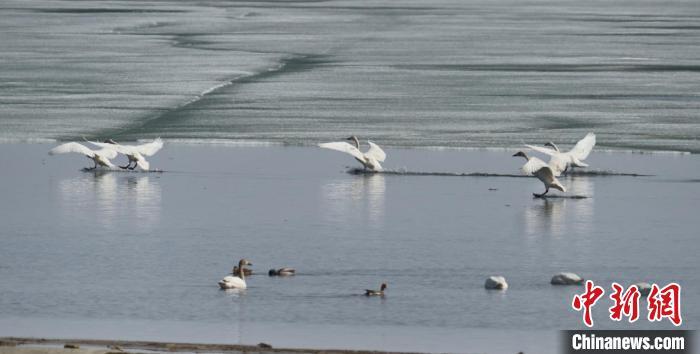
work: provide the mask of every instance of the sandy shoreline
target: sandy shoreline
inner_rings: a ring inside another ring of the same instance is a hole
[[[0,354],[109,354],[150,352],[225,353],[258,353],[262,354],[275,353],[322,354],[389,354],[408,353],[402,352],[373,351],[359,350],[279,348],[275,348],[263,343],[256,345],[219,344],[183,343],[140,341],[106,340],[69,339],[27,338],[15,337],[0,337]]]

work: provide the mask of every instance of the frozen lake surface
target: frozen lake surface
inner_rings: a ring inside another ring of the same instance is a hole
[[[213,139],[272,141],[304,146],[354,134],[393,146],[512,147],[527,142],[573,142],[593,130],[599,135],[599,147],[626,150],[670,150],[700,152],[700,44],[700,8],[695,1],[599,1],[551,0],[527,2],[517,0],[359,1],[354,0],[261,2],[221,1],[168,1],[146,2],[120,1],[33,1],[12,0],[0,2],[0,141],[102,137],[127,140],[161,137],[175,139],[206,141]]]

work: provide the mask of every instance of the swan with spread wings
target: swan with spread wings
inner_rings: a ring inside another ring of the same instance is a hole
[[[544,145],[552,148],[541,147],[530,145],[524,145],[527,147],[535,151],[551,156],[550,160],[548,164],[552,169],[554,173],[554,176],[559,176],[567,171],[570,167],[588,167],[589,165],[583,162],[589,155],[596,143],[596,136],[593,132],[587,134],[584,138],[577,142],[575,146],[568,152],[561,152],[557,146],[553,142],[549,142]]]
[[[529,176],[535,176],[543,183],[546,189],[542,194],[533,193],[534,197],[540,198],[544,197],[549,191],[550,188],[558,189],[563,192],[566,192],[566,188],[557,180],[552,167],[537,157],[530,157],[522,151],[520,151],[513,155],[515,157],[519,156],[524,158],[528,161],[521,168],[522,173]]]
[[[365,153],[360,151],[360,143],[358,138],[353,135],[345,140],[352,141],[354,145],[346,142],[334,142],[319,144],[318,147],[344,152],[351,155],[362,164],[365,170],[369,170],[377,172],[382,170],[381,162],[385,161],[386,157],[386,153],[377,145],[369,140],[368,143],[370,147]]]
[[[98,150],[92,150],[85,146],[75,142],[68,142],[55,147],[49,151],[49,155],[72,153],[77,153],[81,154],[94,161],[94,167],[86,168],[88,170],[95,170],[99,165],[110,169],[116,167],[109,160],[116,158],[117,154],[116,150],[103,148]]]

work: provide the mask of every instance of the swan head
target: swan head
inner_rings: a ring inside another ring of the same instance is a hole
[[[239,268],[242,268],[244,266],[251,266],[253,265],[249,260],[245,259],[241,259],[239,262]]]
[[[522,157],[526,159],[528,158],[526,154],[522,151],[518,151],[518,152],[511,156],[516,157]]]
[[[117,144],[114,140],[110,138],[111,139],[108,139],[104,140],[104,143],[107,143],[115,145]]]
[[[346,140],[354,142],[355,146],[359,149],[359,140],[355,135],[349,136],[351,137],[346,138]]]
[[[387,288],[387,284],[386,283],[382,283],[380,287],[380,291],[382,291],[382,292]]]

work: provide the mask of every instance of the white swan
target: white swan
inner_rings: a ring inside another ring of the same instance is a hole
[[[575,146],[568,152],[560,152],[559,148],[552,142],[545,143],[545,146],[550,146],[551,148],[547,148],[529,145],[524,145],[531,149],[551,156],[550,160],[548,164],[553,170],[555,176],[559,176],[563,173],[567,171],[569,167],[588,167],[589,165],[583,162],[589,155],[596,143],[596,136],[593,132],[587,134],[584,138],[577,142]]]
[[[77,153],[82,154],[92,160],[96,164],[91,168],[86,169],[91,170],[95,169],[99,166],[103,166],[108,168],[112,168],[116,167],[109,161],[117,156],[117,152],[112,149],[108,149],[92,150],[85,146],[75,142],[69,142],[55,147],[49,151],[49,155],[69,153]]]
[[[539,194],[533,193],[534,197],[540,198],[547,194],[550,188],[558,189],[563,192],[566,192],[566,188],[557,180],[551,167],[538,158],[534,157],[528,157],[524,152],[520,151],[513,155],[515,157],[520,156],[526,159],[528,161],[521,168],[522,172],[527,175],[533,175],[539,179],[544,184],[546,189],[544,193]]]
[[[375,171],[382,171],[382,167],[379,163],[384,161],[386,157],[385,152],[377,145],[370,141],[368,143],[370,147],[367,152],[363,153],[359,150],[360,146],[359,140],[356,136],[352,136],[346,139],[354,142],[354,146],[346,142],[334,142],[319,144],[318,147],[335,150],[347,153],[351,155],[365,167],[363,168]]]
[[[104,149],[111,149],[128,157],[129,163],[125,166],[119,166],[120,168],[134,170],[138,165],[143,171],[148,171],[150,166],[149,162],[143,156],[151,156],[158,152],[163,146],[163,142],[159,137],[152,142],[139,145],[124,145],[118,144],[111,139],[109,139],[102,143],[98,142],[88,141],[89,143]],[[133,162],[133,167],[131,166]]]
[[[245,259],[240,259],[238,268],[244,271],[240,271],[238,276],[229,275],[225,277],[217,283],[221,289],[246,289],[247,287],[245,280],[245,270],[244,266],[248,265],[252,265],[252,263]]]

